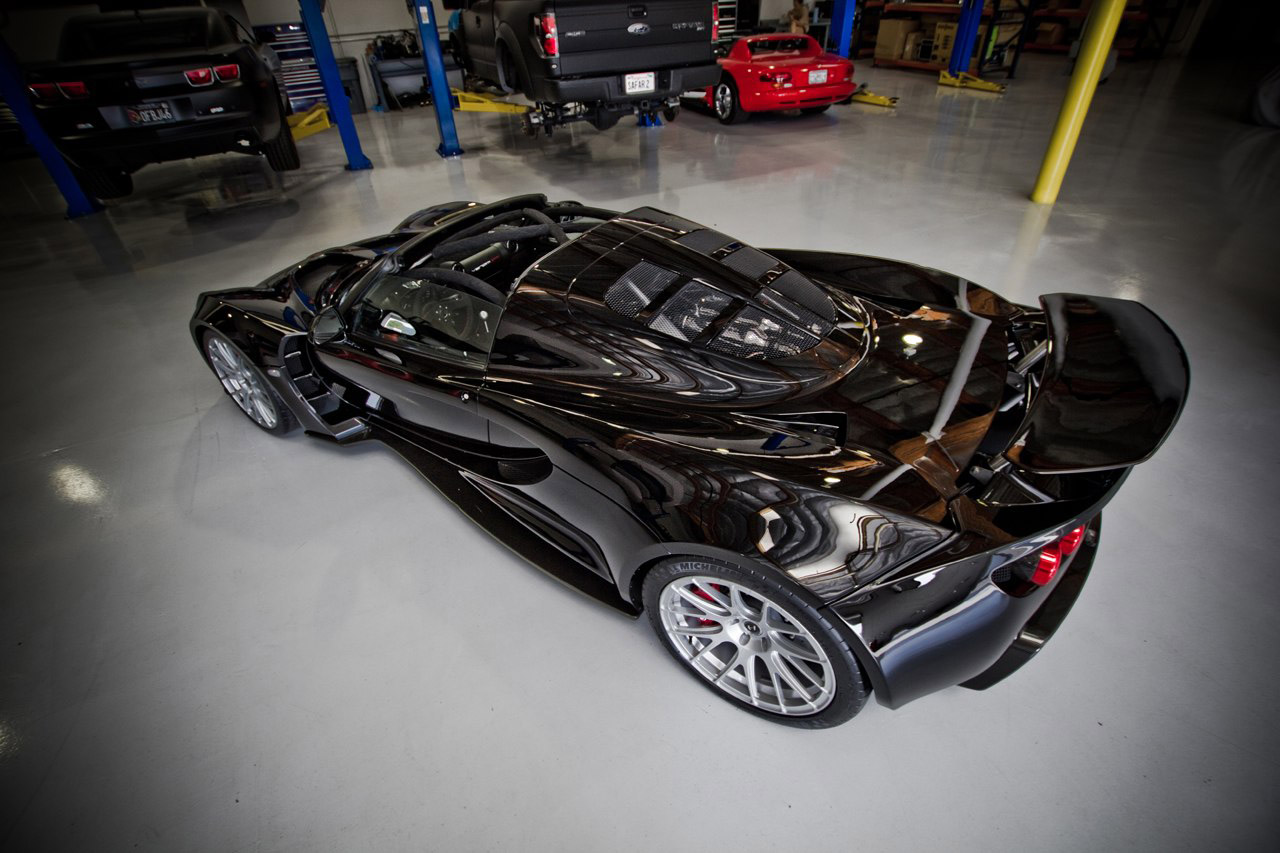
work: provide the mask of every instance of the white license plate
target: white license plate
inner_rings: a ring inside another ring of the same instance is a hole
[[[808,81],[809,85],[824,84],[828,81],[828,70],[824,69],[820,70],[813,70],[808,72]]]
[[[628,74],[624,76],[624,89],[626,94],[641,94],[652,93],[656,91],[656,72],[646,72],[644,73]]]
[[[175,118],[168,103],[160,103],[132,106],[125,109],[126,115],[130,124],[137,125],[172,122]]]

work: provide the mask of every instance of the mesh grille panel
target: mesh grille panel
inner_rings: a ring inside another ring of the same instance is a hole
[[[836,316],[835,308],[830,298],[816,285],[798,271],[790,270],[772,282],[769,286],[785,297],[834,324]]]
[[[804,307],[788,299],[783,298],[770,288],[764,288],[757,296],[757,301],[769,308],[781,314],[815,335],[823,337],[830,333],[833,327],[832,323]]]
[[[667,287],[678,278],[678,274],[641,260],[608,289],[605,295],[605,302],[611,309],[629,318],[634,318],[643,310]]]
[[[708,344],[709,348],[731,355],[745,358],[768,359],[790,356],[812,348],[819,343],[819,338],[790,323],[772,318],[759,309],[747,305]]]
[[[726,266],[752,279],[758,279],[765,273],[777,266],[779,262],[765,253],[750,247],[744,247],[727,256],[723,261]]]
[[[690,248],[703,253],[709,254],[720,248],[733,242],[732,238],[711,229],[702,229],[687,234],[677,239],[677,242]]]
[[[690,282],[682,287],[649,321],[650,328],[689,342],[697,337],[732,301],[731,297],[696,282]]]

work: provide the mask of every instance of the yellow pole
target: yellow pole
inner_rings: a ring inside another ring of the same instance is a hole
[[[1096,0],[1082,42],[1077,62],[1031,197],[1033,201],[1044,204],[1054,203],[1057,197],[1086,115],[1126,4],[1126,0]]]

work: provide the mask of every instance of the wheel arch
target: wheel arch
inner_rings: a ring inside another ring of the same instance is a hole
[[[537,100],[531,90],[533,86],[533,79],[528,66],[525,52],[521,46],[519,37],[509,23],[503,21],[497,26],[495,44],[495,62],[499,77],[506,77],[501,59],[503,49],[508,52],[519,78],[516,82],[521,92],[532,100]],[[504,79],[500,81],[506,88],[512,88],[510,81]]]

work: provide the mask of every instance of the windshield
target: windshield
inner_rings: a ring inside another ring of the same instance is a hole
[[[472,363],[486,363],[493,341],[502,309],[493,303],[447,285],[406,275],[384,274],[371,285],[355,306],[352,326],[355,332],[369,338],[411,348],[428,355]]]

